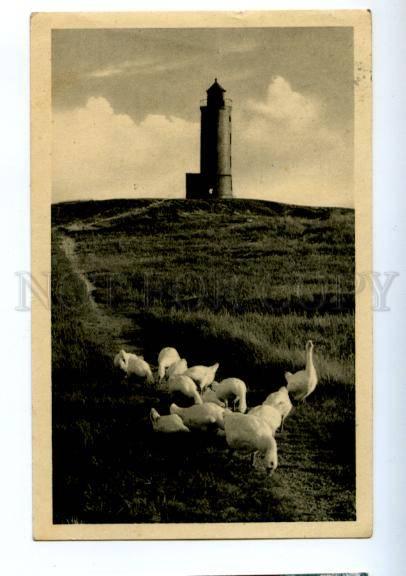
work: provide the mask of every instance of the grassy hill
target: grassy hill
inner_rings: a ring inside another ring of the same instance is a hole
[[[54,462],[54,512],[56,522],[129,522],[335,520],[353,520],[355,512],[354,423],[354,215],[352,210],[298,207],[259,201],[118,200],[59,204],[52,207],[53,239],[52,277]],[[254,405],[283,383],[283,371],[300,369],[304,363],[304,343],[310,337],[314,342],[320,384],[308,403],[297,408],[286,423],[286,431],[278,436],[279,468],[271,479],[254,470],[245,458],[229,458],[223,439],[193,435],[180,439],[161,439],[151,433],[148,418],[151,405],[167,414],[170,399],[160,391],[138,382],[123,382],[112,368],[112,356],[121,347],[141,353],[153,366],[163,345],[174,345],[193,364],[220,362],[218,377],[237,376],[247,381],[249,407]]]

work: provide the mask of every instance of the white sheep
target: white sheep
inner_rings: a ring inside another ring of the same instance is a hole
[[[179,359],[179,360],[170,365],[167,369],[166,374],[168,379],[174,375],[183,374],[187,369],[188,368],[186,359]]]
[[[152,408],[150,412],[150,418],[154,432],[166,433],[189,432],[191,431],[185,426],[182,419],[177,414],[173,414],[162,416],[158,413],[156,409]]]
[[[246,398],[246,384],[240,379],[231,377],[223,380],[219,383],[214,383],[212,387],[218,399],[224,402],[227,407],[229,399],[233,398],[234,406],[237,406],[238,412],[245,413],[247,409]]]
[[[126,376],[134,375],[141,378],[145,378],[149,384],[155,383],[150,365],[144,360],[142,356],[139,356],[133,353],[128,353],[122,349],[116,356],[114,360],[114,364],[119,367],[125,372]]]
[[[313,362],[313,344],[310,339],[306,344],[306,364],[305,369],[297,372],[293,374],[289,372],[285,372],[285,378],[287,382],[287,390],[292,398],[297,401],[302,401],[314,391],[318,380],[316,371]]]
[[[165,376],[165,372],[167,368],[176,362],[180,360],[180,357],[176,349],[171,347],[164,347],[160,352],[158,356],[158,374],[159,382],[161,382]]]
[[[226,440],[230,448],[240,452],[253,454],[253,464],[255,468],[259,468],[267,470],[272,475],[278,464],[277,445],[272,430],[266,421],[251,414],[231,413],[226,413],[224,416]]]
[[[175,404],[170,405],[170,413],[179,415],[182,419],[184,424],[191,429],[206,430],[216,426],[224,430],[224,414],[225,410],[219,406],[213,403],[205,403],[203,404],[196,404],[192,406],[184,408],[180,407]]]
[[[274,406],[262,404],[255,407],[249,410],[248,415],[255,416],[262,419],[267,422],[270,427],[274,433],[281,426],[282,422],[282,416],[278,409]]]
[[[289,396],[288,390],[286,386],[281,386],[279,390],[268,395],[263,404],[273,406],[277,408],[281,414],[282,417],[281,430],[283,430],[284,422],[285,419],[289,414],[292,409],[292,403]]]
[[[202,404],[202,400],[195,383],[191,378],[183,374],[178,374],[170,378],[167,383],[168,389],[170,393],[179,392],[188,397],[194,399],[195,404]]]
[[[215,364],[209,367],[200,365],[193,366],[185,371],[184,374],[192,378],[195,382],[199,384],[200,390],[202,393],[206,387],[212,383],[215,377],[216,372],[219,367],[219,363],[215,363]]]
[[[220,400],[219,399],[216,394],[216,393],[212,388],[212,386],[214,386],[219,383],[214,381],[212,384],[207,387],[202,395],[202,398],[203,402],[212,402],[224,408],[225,407],[225,403]]]

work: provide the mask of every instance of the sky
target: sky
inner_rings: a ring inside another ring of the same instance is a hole
[[[233,190],[235,196],[310,205],[353,206],[353,45],[352,28],[254,28],[53,30],[52,36],[53,170],[53,202],[84,199],[155,197],[179,198],[185,196],[185,172],[199,172],[200,102],[216,76],[232,102],[232,132]]]

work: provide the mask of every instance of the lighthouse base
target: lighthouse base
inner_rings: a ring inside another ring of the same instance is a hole
[[[222,198],[233,198],[232,189],[232,182],[231,175],[218,175],[213,184],[213,180],[204,174],[196,173],[186,173],[186,199],[199,199]]]
[[[221,198],[233,198],[232,189],[232,180],[231,175],[219,175],[217,178],[216,197]]]

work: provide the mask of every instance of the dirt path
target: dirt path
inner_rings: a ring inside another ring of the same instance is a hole
[[[85,286],[90,304],[93,309],[97,309],[98,307],[93,297],[92,293],[95,289],[95,287],[89,280],[84,273],[80,266],[80,262],[75,249],[75,241],[70,237],[61,234],[60,237],[61,239],[60,244],[62,249],[72,266],[72,268]]]
[[[80,260],[77,253],[75,240],[71,237],[58,232],[61,247],[65,255],[69,261],[73,270],[85,287],[89,303],[94,313],[93,316],[94,320],[89,326],[89,330],[93,331],[100,334],[108,334],[113,343],[112,355],[123,348],[127,351],[142,354],[143,352],[142,348],[127,339],[123,338],[122,334],[127,332],[130,328],[134,334],[134,322],[117,314],[111,314],[105,311],[96,301],[94,295],[96,288],[88,278],[80,263]]]
[[[111,225],[112,222],[131,216],[138,216],[147,213],[151,208],[155,208],[167,200],[165,198],[151,203],[146,206],[139,208],[133,208],[115,215],[103,217],[101,216],[94,218],[93,223],[81,222],[75,222],[66,226],[66,229],[72,232],[88,231],[100,229]]]

